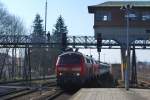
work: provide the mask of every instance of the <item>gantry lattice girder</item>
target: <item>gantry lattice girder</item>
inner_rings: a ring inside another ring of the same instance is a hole
[[[14,48],[12,47],[18,48],[33,47],[34,44],[34,47],[48,47],[52,45],[59,45],[62,43],[60,42],[55,42],[55,39],[51,37],[47,38],[46,36],[44,37],[39,36],[33,37],[31,36],[33,35],[0,35],[0,47],[3,48]],[[67,45],[69,46],[81,48],[96,48],[97,42],[95,38],[93,37],[95,36],[68,36],[67,39]],[[102,40],[102,47],[103,49],[107,48],[110,49],[108,48],[115,49],[119,49],[121,45],[125,45],[124,46],[127,44],[120,44],[114,40]],[[129,44],[131,45],[135,45],[137,49],[138,48],[148,48],[146,49],[150,48],[150,40],[136,40]]]

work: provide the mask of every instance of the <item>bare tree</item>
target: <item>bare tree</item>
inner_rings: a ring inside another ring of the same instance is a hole
[[[19,37],[20,36],[16,36],[18,35],[25,34],[26,30],[25,32],[25,28],[21,19],[18,17],[14,15],[9,13],[7,9],[4,7],[2,3],[0,3],[0,35],[5,34],[10,35],[14,35],[15,39],[11,42],[16,41],[18,41]],[[8,71],[13,71],[8,73],[12,73],[11,77],[12,76],[14,76],[14,69],[18,70],[17,69],[13,67],[15,67],[14,63],[15,64],[17,60],[16,61],[17,57],[16,55],[17,53],[15,52],[19,51],[15,48],[10,49],[10,52],[12,52],[12,69]],[[0,69],[0,78],[1,76],[5,66],[5,63],[2,63],[3,66]],[[3,52],[5,54],[10,54],[6,48]],[[4,58],[0,60],[2,61],[7,61],[6,59],[8,58],[6,57],[2,57]]]
[[[18,34],[24,34],[25,32],[25,28],[20,18],[13,15],[9,13],[6,9],[6,7],[5,9],[1,3],[0,4],[1,8],[0,6],[0,34],[11,34],[9,35]]]

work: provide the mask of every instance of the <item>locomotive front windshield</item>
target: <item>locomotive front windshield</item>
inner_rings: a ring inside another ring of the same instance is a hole
[[[80,64],[81,62],[81,56],[76,54],[66,54],[61,56],[60,57],[59,62],[57,63],[62,64]]]

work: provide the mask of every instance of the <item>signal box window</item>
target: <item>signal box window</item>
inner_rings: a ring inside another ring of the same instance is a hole
[[[96,22],[97,21],[111,21],[111,13],[109,12],[97,12],[95,15]]]
[[[135,20],[140,20],[141,19],[139,13],[135,11],[132,11],[130,12],[128,18],[129,16],[129,19],[134,21]],[[127,15],[125,15],[125,18],[127,18]]]
[[[149,20],[150,22],[150,12],[143,12],[142,16],[142,20],[145,21]]]

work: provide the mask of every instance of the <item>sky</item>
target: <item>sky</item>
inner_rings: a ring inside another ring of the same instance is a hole
[[[54,27],[54,23],[55,25],[57,19],[61,14],[64,19],[66,25],[67,25],[69,33],[68,35],[85,36],[85,35],[89,36],[93,36],[94,34],[93,25],[94,21],[93,14],[89,14],[88,11],[87,7],[91,5],[99,4],[105,2],[109,0],[47,0],[48,3],[47,18],[47,30],[51,32]],[[10,13],[15,15],[21,18],[26,27],[28,31],[28,35],[31,32],[34,18],[37,13],[41,15],[41,16],[44,21],[45,7],[45,2],[46,0],[0,0],[1,4],[2,2],[4,6]],[[114,50],[106,49],[101,51],[101,61],[105,61],[109,63],[120,63],[121,61],[120,54],[120,50]],[[150,61],[150,56],[149,58],[150,53],[149,50],[137,50],[137,59],[140,61]],[[80,50],[80,51],[85,53],[86,54],[92,54],[96,59],[98,58],[96,50]],[[114,0],[116,1],[118,0]]]

